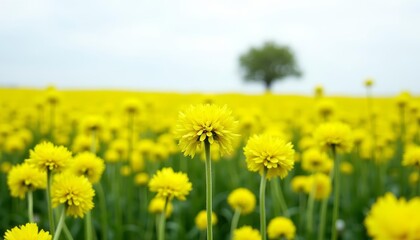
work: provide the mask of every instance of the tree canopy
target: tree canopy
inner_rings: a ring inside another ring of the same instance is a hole
[[[283,79],[290,76],[299,77],[302,75],[292,51],[291,51],[289,47],[279,45],[273,42],[267,42],[261,47],[253,47],[247,52],[240,56],[240,65],[243,72],[245,81],[260,81],[264,83],[266,91],[270,91],[271,88],[274,81]]]

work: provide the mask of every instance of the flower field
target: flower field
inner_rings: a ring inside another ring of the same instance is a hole
[[[25,239],[85,239],[89,240],[156,239],[229,239],[242,240],[265,239],[338,239],[420,240],[420,99],[405,92],[393,97],[376,97],[371,95],[372,82],[366,82],[366,96],[350,97],[325,95],[322,88],[317,88],[313,96],[218,94],[217,95],[87,90],[58,90],[52,87],[44,90],[22,89],[0,89],[0,220],[1,236],[8,240]]]

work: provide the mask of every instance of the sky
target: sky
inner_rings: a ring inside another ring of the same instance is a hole
[[[364,95],[363,81],[370,76],[375,82],[373,92],[379,95],[394,95],[405,89],[414,94],[420,94],[420,1],[414,0],[276,0],[216,0],[208,1],[186,0],[76,0],[70,1],[0,0],[0,86],[44,88],[52,83],[59,88],[122,89],[153,91],[204,92],[210,93],[229,92],[259,93],[264,91],[263,84],[245,83],[242,79],[238,58],[252,46],[261,46],[266,40],[289,46],[295,54],[303,75],[300,79],[288,78],[274,85],[273,92],[288,94],[311,94],[316,85],[323,85],[327,94]]]

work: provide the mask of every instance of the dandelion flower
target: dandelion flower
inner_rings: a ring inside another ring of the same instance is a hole
[[[315,148],[311,148],[303,152],[302,159],[302,169],[309,172],[326,172],[328,167],[328,161],[331,161],[326,153],[319,150],[319,149]]]
[[[291,182],[292,190],[297,193],[304,192],[306,189],[308,178],[307,176],[296,176],[292,178]]]
[[[30,150],[30,158],[26,160],[26,162],[38,168],[39,170],[44,171],[48,170],[49,171],[60,171],[64,170],[67,166],[72,156],[70,151],[66,148],[62,146],[56,146],[49,142],[44,142],[35,146],[34,150]]]
[[[315,139],[321,147],[325,147],[329,148],[334,147],[344,152],[350,152],[353,146],[352,134],[350,127],[346,124],[339,122],[331,122],[325,123],[320,125],[315,131],[314,135]]]
[[[61,204],[65,205],[67,215],[75,217],[83,218],[84,214],[91,210],[94,207],[93,200],[95,193],[92,187],[92,185],[86,177],[82,176],[76,176],[72,174],[67,173],[63,173],[54,177],[54,181],[52,187],[52,203],[54,208]]]
[[[281,139],[267,134],[262,135],[255,135],[250,138],[247,143],[244,149],[244,153],[246,158],[247,166],[250,171],[263,173],[263,171],[267,171],[267,179],[275,176],[278,176],[283,179],[294,166],[294,154],[293,145],[289,142],[287,143]]]
[[[253,227],[248,226],[244,226],[240,228],[235,230],[233,234],[233,240],[260,240],[261,238],[260,232],[256,229],[251,228]]]
[[[195,219],[195,224],[199,230],[206,230],[207,228],[207,214],[205,210],[201,210],[197,215]],[[212,213],[212,225],[216,225],[218,221],[217,216],[213,211]]]
[[[401,163],[405,166],[415,166],[419,168],[420,168],[420,147],[418,146],[411,146],[413,147],[409,147],[403,157],[403,162]]]
[[[412,198],[409,202],[402,198],[398,200],[392,193],[388,193],[384,196],[379,198],[373,205],[369,213],[364,222],[369,236],[376,240],[400,239],[409,240],[418,240],[420,235],[420,197]]]
[[[267,231],[269,239],[285,239],[289,240],[290,239],[294,239],[296,232],[296,228],[292,221],[290,219],[283,217],[276,217],[269,222]]]
[[[93,184],[99,182],[100,179],[104,170],[105,170],[105,166],[104,161],[91,152],[82,152],[75,156],[70,166],[70,170],[74,175],[79,176],[84,176]]]
[[[336,107],[335,103],[333,101],[326,99],[322,99],[317,102],[316,107],[318,114],[325,120],[327,120],[330,116],[334,114]]]
[[[16,197],[23,199],[28,191],[33,191],[36,189],[42,189],[46,187],[46,183],[47,177],[45,172],[41,172],[40,170],[26,163],[24,163],[13,167],[8,174],[7,181],[11,194],[11,196]]]
[[[342,162],[340,166],[340,171],[345,174],[347,175],[351,175],[352,174],[354,169],[353,170],[353,165],[350,163],[346,161],[344,162]]]
[[[51,240],[52,238],[48,231],[46,233],[43,229],[38,232],[38,226],[34,223],[27,223],[26,225],[22,225],[19,227],[15,227],[11,230],[7,230],[4,236],[4,240]]]
[[[364,81],[364,85],[367,87],[371,87],[374,83],[373,79],[371,78],[369,78]]]
[[[419,173],[417,172],[412,172],[411,174],[410,172],[409,178],[409,182],[410,184],[415,186],[419,180],[420,178]]]
[[[245,188],[237,188],[230,193],[227,200],[229,205],[234,209],[239,209],[241,213],[242,214],[246,214],[250,213],[254,210],[256,203],[256,198],[254,194],[249,190]]]
[[[149,182],[149,187],[151,192],[157,192],[157,197],[173,199],[175,197],[180,200],[185,200],[187,196],[192,189],[192,185],[189,181],[188,177],[185,173],[179,172],[174,172],[172,168],[163,168],[156,173]]]
[[[148,184],[147,183],[149,182],[149,175],[146,173],[139,173],[135,175],[134,179],[134,183],[139,186],[143,186]]]
[[[239,135],[235,133],[238,123],[234,119],[230,110],[225,106],[221,107],[213,104],[202,104],[200,105],[192,105],[184,111],[179,113],[178,122],[176,126],[176,135],[179,140],[179,145],[186,156],[190,156],[192,157],[201,149],[204,142],[207,141],[211,145],[215,144],[219,145],[220,153],[222,156],[227,155],[233,151],[233,147],[232,147],[234,139]]]
[[[329,197],[331,192],[331,182],[330,177],[325,174],[321,173],[317,173],[312,175],[308,178],[308,179],[305,191],[309,194],[313,191],[314,195],[313,194],[314,198],[319,200],[324,199]]]
[[[161,214],[165,206],[165,199],[157,197],[156,197],[152,199],[149,204],[148,209],[149,212],[155,214]],[[171,202],[169,201],[168,201],[165,214],[166,218],[170,217],[170,214],[171,216],[173,210],[173,206]]]
[[[316,87],[315,85],[314,91],[315,97],[318,97],[319,98],[323,96],[324,94],[324,89],[322,85],[317,85]]]

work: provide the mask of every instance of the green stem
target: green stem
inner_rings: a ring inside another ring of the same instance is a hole
[[[85,219],[85,239],[88,240],[92,240],[92,225],[91,212],[89,212],[91,211],[87,212],[84,221]]]
[[[46,191],[47,197],[46,195],[47,203],[48,212],[49,222],[50,232],[53,237],[55,232],[55,227],[53,215],[51,200],[51,194],[52,176],[52,172],[51,170],[47,170],[47,184]]]
[[[413,197],[417,197],[417,194],[420,193],[420,178],[418,181],[417,179],[417,184],[414,184],[412,188]],[[418,173],[420,177],[420,168],[418,168]]]
[[[102,236],[101,239],[106,240],[108,239],[108,235],[107,217],[108,214],[107,213],[106,201],[102,185],[100,182],[96,185],[97,189],[98,197],[100,211],[101,213],[100,215]]]
[[[161,212],[159,221],[160,221],[159,225],[158,236],[158,240],[165,240],[165,233],[166,225],[165,227],[166,221],[166,211],[168,203],[168,198],[165,198],[165,202],[163,211]]]
[[[328,200],[330,198],[326,197],[322,202],[321,210],[320,225],[318,235],[318,240],[323,240],[324,238],[325,231],[326,219],[327,206]]]
[[[62,211],[59,221],[56,231],[55,230],[56,234],[54,235],[52,236],[54,236],[53,240],[58,240],[60,236],[64,223],[65,217],[65,209],[63,206]]]
[[[334,160],[334,202],[333,206],[332,227],[332,240],[336,240],[337,238],[337,232],[336,223],[339,216],[339,207],[340,187],[340,175],[339,171],[340,167],[340,158],[337,158],[336,148],[337,147],[333,145],[332,147],[332,151]]]
[[[279,202],[279,204],[282,210],[282,214],[287,217],[288,217],[288,208],[283,194],[282,189],[279,183],[279,179],[276,178],[272,180],[272,183],[274,187],[274,190],[276,194],[277,198]]]
[[[313,230],[313,213],[315,198],[314,199],[315,191],[315,185],[316,184],[312,183],[311,190],[309,194],[308,205],[307,211],[306,214],[306,235],[307,239],[311,239]]]
[[[73,239],[69,230],[65,222],[63,224],[63,232],[65,236],[66,239],[69,240],[73,240]]]
[[[213,239],[212,220],[212,178],[211,159],[210,148],[210,144],[206,139],[205,144],[205,150],[206,160],[205,164],[206,172],[206,201],[207,221],[207,240],[211,240]]]
[[[266,171],[265,168],[261,176],[259,199],[260,197],[260,230],[262,238],[262,240],[266,240],[267,239],[266,228],[266,219],[265,200],[265,191],[267,178],[266,177]]]
[[[120,186],[121,180],[121,176],[119,172],[121,163],[121,158],[120,161],[114,165],[115,167],[114,172],[115,176],[114,174],[115,179],[113,181],[114,185],[115,203],[115,213],[116,233],[116,239],[122,239],[123,237],[123,229],[122,231],[123,226],[121,205]]]
[[[91,132],[91,149],[90,147],[91,153],[96,154],[96,132],[97,131],[93,130]]]
[[[28,202],[28,216],[29,222],[33,223],[34,222],[33,211],[33,193],[30,189],[27,194]]]
[[[230,236],[231,236],[230,239],[233,239],[234,236],[234,232],[238,225],[239,219],[241,214],[241,210],[238,208],[236,208],[233,216],[231,225]]]
[[[299,223],[300,229],[303,229],[304,227],[304,223],[305,203],[305,194],[301,192],[299,194]]]

